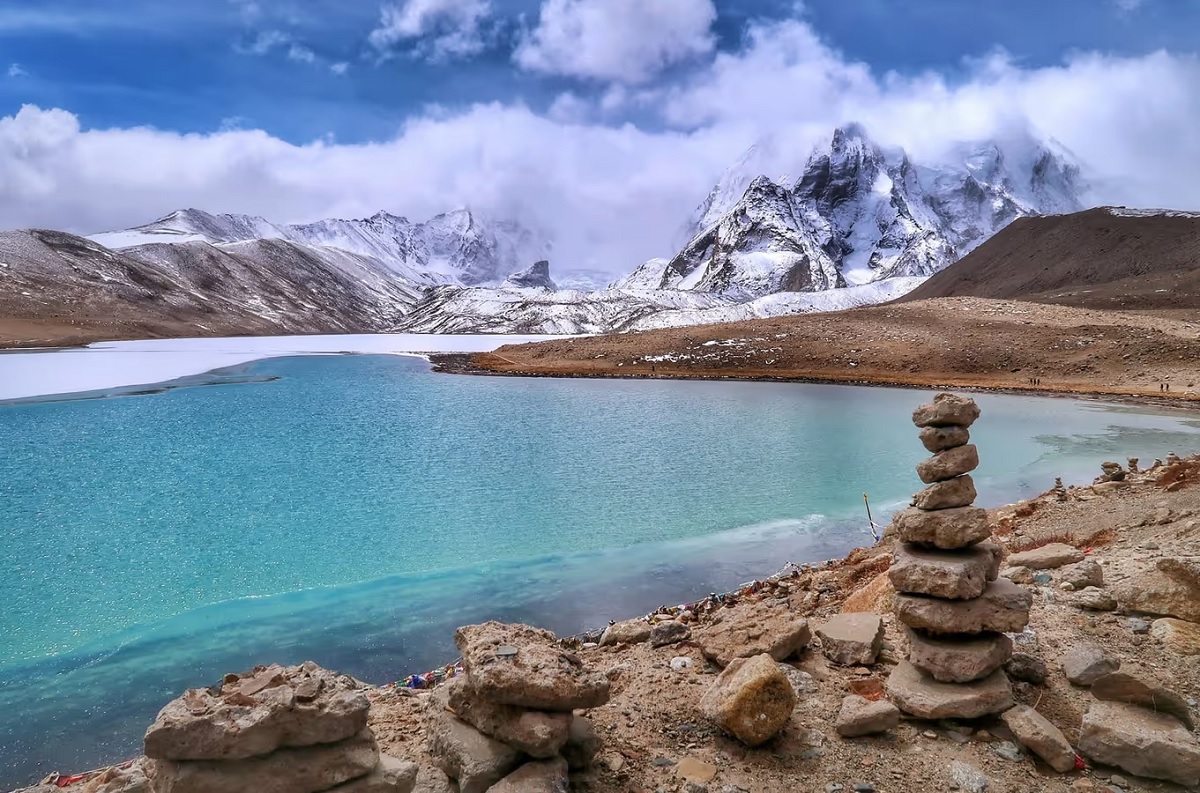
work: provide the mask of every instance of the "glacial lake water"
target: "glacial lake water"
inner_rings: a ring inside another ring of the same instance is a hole
[[[0,405],[0,603],[0,790],[32,781],[51,770],[80,770],[137,754],[142,733],[162,704],[180,693],[259,663],[315,661],[375,683],[394,681],[453,659],[453,627],[484,619],[521,620],[569,634],[732,587],[792,562],[822,561],[870,541],[862,498],[866,491],[881,523],[920,486],[911,467],[924,456],[909,415],[929,391],[765,383],[524,379],[439,376],[422,360],[380,354],[258,360],[156,388],[117,389],[42,401]],[[1200,450],[1200,416],[1081,400],[981,395],[982,418],[973,433],[983,461],[976,478],[983,505],[994,506],[1048,489],[1057,475],[1073,483],[1089,482],[1103,459]]]

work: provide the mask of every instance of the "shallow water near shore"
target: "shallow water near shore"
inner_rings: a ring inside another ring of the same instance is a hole
[[[110,390],[54,401],[0,406],[0,501],[3,519],[0,636],[0,789],[30,781],[51,770],[76,770],[133,755],[156,710],[178,693],[257,663],[314,661],[379,684],[453,659],[452,629],[489,618],[529,621],[567,634],[727,588],[791,562],[818,561],[870,542],[861,494],[868,492],[880,523],[919,486],[911,466],[924,456],[908,416],[928,394],[913,390],[765,383],[564,380],[441,376],[417,359],[368,355],[282,358],[241,365],[161,387]],[[1200,429],[1196,414],[1065,399],[980,395],[984,415],[973,434],[984,460],[976,478],[982,504],[992,506],[1046,490],[1059,474],[1069,482],[1089,482],[1101,459],[1196,451]]]

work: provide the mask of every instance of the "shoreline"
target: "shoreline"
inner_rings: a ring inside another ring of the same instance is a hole
[[[1200,395],[1159,396],[1118,391],[1088,390],[1064,388],[1024,388],[1014,385],[996,386],[947,382],[924,382],[912,379],[872,377],[837,378],[813,375],[784,375],[724,373],[720,374],[677,371],[646,373],[621,373],[597,370],[563,370],[551,372],[515,368],[507,370],[489,367],[478,362],[479,357],[495,353],[435,353],[428,356],[435,373],[474,376],[612,380],[729,381],[831,385],[941,391],[947,390],[1008,395],[1088,400],[1156,407],[1200,413]]]

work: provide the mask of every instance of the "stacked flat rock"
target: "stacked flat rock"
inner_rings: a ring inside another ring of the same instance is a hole
[[[563,648],[553,633],[528,626],[492,622],[458,628],[454,639],[462,655],[465,675],[450,680],[431,694],[426,715],[429,749],[439,767],[457,783],[460,793],[483,793],[487,791],[567,791],[568,771],[589,766],[600,745],[590,721],[573,711],[601,706],[609,700],[608,677],[585,667],[579,657]]]
[[[193,689],[164,707],[145,735],[145,771],[152,793],[323,793],[411,793],[419,770],[415,764],[382,755],[367,724],[369,701],[358,682],[308,662],[296,667],[258,667],[248,673],[227,675],[221,683],[207,689]]]
[[[970,443],[969,428],[981,413],[972,399],[944,393],[914,411],[913,422],[920,428],[920,439],[932,456],[917,465],[917,473],[926,487],[914,496],[912,506],[895,515],[892,528],[898,539],[888,577],[897,591],[896,612],[905,627],[910,647],[908,660],[900,664],[888,679],[888,693],[902,710],[921,718],[972,718],[1003,711],[1013,704],[1010,684],[1002,669],[1012,654],[1012,642],[1004,633],[1021,631],[1027,623],[1032,598],[1024,589],[998,576],[1002,549],[992,541],[986,510],[972,505],[977,494],[970,474],[979,463],[977,448]]]

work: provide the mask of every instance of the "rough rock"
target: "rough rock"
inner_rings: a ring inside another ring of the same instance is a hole
[[[875,663],[883,644],[884,634],[884,626],[880,615],[868,612],[844,613],[834,615],[816,629],[817,636],[821,639],[823,655],[830,660],[841,665],[869,665]]]
[[[571,770],[582,770],[591,766],[601,747],[601,740],[591,721],[583,716],[575,715],[571,722],[567,742],[562,751],[562,756],[566,759]]]
[[[909,662],[902,662],[893,670],[886,683],[887,693],[903,711],[919,718],[930,719],[953,718],[975,718],[1004,711],[1013,705],[1012,691],[1007,677],[999,670],[982,680],[964,684],[941,683],[924,674]]]
[[[1009,566],[1021,566],[1036,570],[1053,569],[1083,561],[1085,557],[1084,553],[1075,547],[1062,543],[1051,543],[1041,547],[1013,554],[1009,557],[1007,562]]]
[[[909,507],[895,514],[892,520],[898,539],[904,542],[918,543],[948,550],[963,548],[988,539],[991,531],[986,509],[979,507],[962,507],[930,511]]]
[[[966,639],[956,638],[937,638],[924,635],[911,629],[906,629],[910,645],[909,661],[920,670],[940,682],[966,683],[986,677],[1002,667],[1012,654],[1012,640],[1003,633]]]
[[[651,630],[650,641],[651,646],[657,648],[688,640],[691,636],[691,629],[684,623],[673,620],[669,620],[655,625]]]
[[[944,427],[928,427],[922,428],[919,434],[921,442],[928,452],[935,453],[965,445],[969,442],[970,436],[969,430],[965,427],[959,426],[946,426]]]
[[[835,729],[842,737],[854,737],[885,732],[899,724],[900,712],[893,704],[886,700],[873,701],[857,695],[851,695],[844,698],[838,715],[835,721]]]
[[[1034,572],[1029,568],[1020,566],[1014,567],[1010,566],[1005,568],[1001,571],[1000,576],[1008,579],[1018,584],[1032,584],[1034,581]]]
[[[558,754],[567,740],[572,717],[571,713],[538,711],[492,703],[475,691],[468,678],[460,677],[451,680],[434,690],[430,700],[437,706],[448,706],[460,719],[483,733],[538,759],[550,758]]]
[[[421,768],[418,774],[415,787],[413,793],[458,793],[457,786],[441,769],[427,764]]]
[[[1063,733],[1053,724],[1034,709],[1025,705],[1019,704],[1001,714],[1001,719],[1021,744],[1029,750],[1040,757],[1059,773],[1067,773],[1075,768],[1075,753]]]
[[[676,776],[685,782],[697,785],[705,785],[714,779],[718,770],[717,766],[713,764],[695,757],[685,757],[680,760],[676,766],[675,771]]]
[[[721,667],[728,665],[734,658],[751,656],[765,653],[780,662],[796,654],[810,642],[811,634],[808,622],[794,613],[786,604],[774,605],[769,601],[761,601],[733,611],[725,610],[718,612],[713,621],[697,632],[695,637],[704,656]]]
[[[264,666],[240,675],[229,675],[219,687],[190,690],[164,707],[145,734],[144,754],[155,759],[188,760],[249,758],[267,754],[277,749],[338,742],[356,735],[366,727],[369,701],[351,678],[325,670],[311,662],[296,667]]]
[[[1012,679],[1041,685],[1047,679],[1049,671],[1045,662],[1039,658],[1030,654],[1016,651],[1004,665],[1005,672]]]
[[[1166,557],[1157,560],[1154,567],[1140,572],[1113,586],[1113,592],[1124,611],[1144,613],[1200,623],[1200,562],[1193,558]]]
[[[985,542],[957,551],[926,549],[910,543],[897,543],[893,552],[893,563],[889,570],[889,577],[897,592],[960,600],[974,599],[982,594],[989,581],[995,580],[1000,569],[993,543]]]
[[[780,671],[788,678],[796,695],[799,701],[808,695],[818,692],[818,687],[811,674],[800,670],[789,664],[780,663],[779,666]]]
[[[956,508],[968,506],[973,503],[977,495],[973,480],[969,474],[952,479],[931,484],[913,496],[912,506],[920,509],[933,510]]]
[[[914,411],[912,419],[915,425],[922,428],[929,427],[945,427],[950,426],[969,427],[980,416],[980,409],[972,399],[949,393],[938,393],[931,402],[921,405]]]
[[[1183,655],[1200,655],[1200,624],[1185,621],[1172,618],[1161,618],[1152,622],[1150,634],[1176,653]]]
[[[153,759],[147,761],[147,773],[155,793],[244,793],[249,790],[258,793],[318,793],[371,773],[379,762],[378,749],[371,731],[365,729],[359,734],[341,742],[280,749],[264,756],[238,759],[181,761]]]
[[[1200,786],[1200,746],[1194,736],[1174,718],[1135,706],[1115,702],[1093,701],[1083,718],[1078,747],[1081,753],[1100,763],[1118,767],[1129,773],[1150,778],[1168,780],[1187,787]]]
[[[1121,702],[1144,707],[1157,712],[1170,714],[1180,720],[1189,730],[1194,728],[1193,720],[1186,700],[1146,669],[1133,665],[1123,664],[1120,669],[1098,678],[1091,685],[1092,695],[1101,700]]]
[[[935,634],[974,634],[984,632],[1010,633],[1022,631],[1027,623],[1032,600],[1031,594],[1020,586],[1003,577],[988,584],[980,598],[966,601],[951,601],[916,595],[896,595],[896,610],[898,618],[906,625]]]
[[[744,659],[735,659],[718,676],[701,701],[701,709],[708,718],[723,730],[749,746],[758,746],[774,737],[787,723],[796,704],[796,696],[788,679],[778,668],[776,661],[766,654]]]
[[[1118,670],[1121,664],[1120,660],[1110,655],[1102,648],[1093,644],[1078,644],[1071,647],[1062,657],[1060,663],[1064,673],[1069,682],[1082,686],[1090,686],[1099,678]]]
[[[458,783],[461,793],[482,793],[516,768],[520,758],[520,751],[487,736],[435,705],[429,708],[426,721],[429,749],[439,768]]]
[[[952,479],[975,470],[979,464],[978,448],[974,445],[970,444],[953,448],[936,454],[917,464],[916,469],[919,477],[923,483],[928,484]]]
[[[553,633],[528,626],[489,622],[484,624],[461,627],[455,631],[455,643],[462,654],[464,666],[476,691],[493,702],[542,710],[563,711],[601,706],[609,700],[610,683],[605,675],[587,668],[578,656],[560,647]]]
[[[529,762],[511,773],[489,789],[489,793],[567,793],[569,784],[567,762],[561,758]]]
[[[1095,559],[1084,559],[1083,561],[1063,567],[1058,574],[1059,582],[1069,583],[1077,589],[1083,589],[1087,587],[1103,587],[1104,581],[1103,568]]]
[[[386,755],[381,755],[377,766],[367,775],[331,789],[328,793],[411,793],[416,785],[419,768],[415,763]]]
[[[988,790],[989,780],[987,776],[977,768],[969,764],[959,761],[955,761],[950,764],[948,771],[948,778],[952,786],[967,793],[984,793]]]
[[[652,626],[642,618],[615,623],[607,627],[601,637],[599,644],[605,646],[616,644],[635,644],[647,641],[650,637]]]
[[[1118,604],[1115,598],[1107,591],[1093,586],[1089,586],[1071,596],[1069,601],[1072,605],[1084,609],[1096,611],[1112,611],[1116,609]]]

